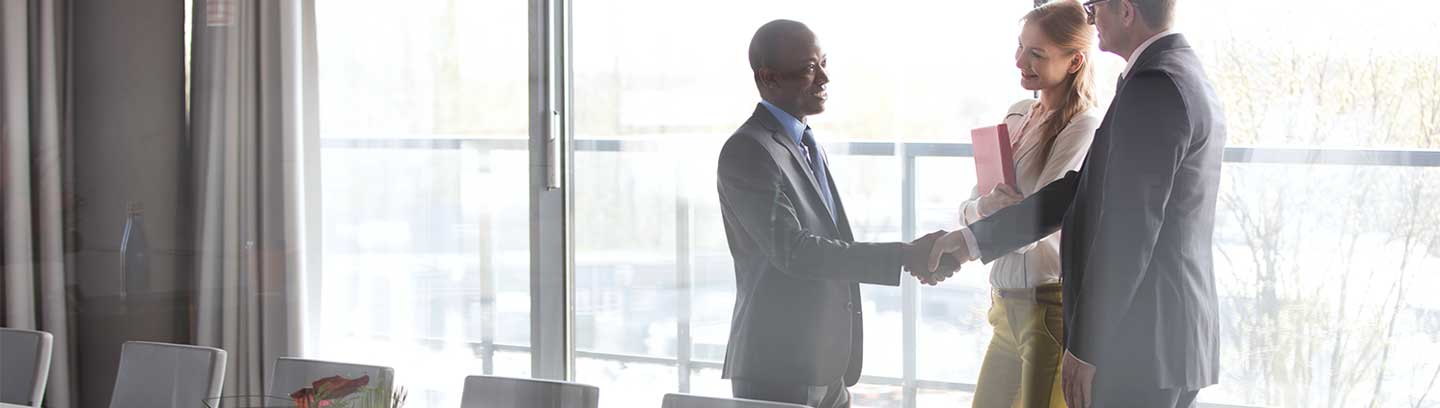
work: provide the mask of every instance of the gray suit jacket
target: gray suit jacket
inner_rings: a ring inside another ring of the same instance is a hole
[[[1066,348],[1076,356],[1097,366],[1097,375],[1113,381],[1164,388],[1197,389],[1218,382],[1218,306],[1213,275],[1211,242],[1226,126],[1221,107],[1192,49],[1181,35],[1171,35],[1158,40],[1139,55],[1101,123],[1082,169],[1046,186],[1022,202],[970,226],[986,262],[1063,227],[1061,246]]]
[[[834,221],[819,195],[818,184],[798,146],[766,108],[758,105],[751,117],[727,140],[719,156],[717,186],[726,235],[734,262],[737,290],[723,376],[747,381],[802,385],[829,385],[843,376],[848,386],[858,382],[862,364],[862,321],[858,283],[899,286],[902,243],[856,243],[853,238],[833,176],[829,177],[837,215]]]

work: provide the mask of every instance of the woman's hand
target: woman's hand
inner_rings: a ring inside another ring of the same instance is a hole
[[[936,239],[930,251],[928,270],[932,275],[938,272],[945,272],[943,277],[948,277],[957,272],[961,265],[974,259],[973,255],[969,253],[968,247],[963,236],[962,229],[948,232]],[[946,263],[942,257],[949,255],[954,263],[948,266],[955,269],[946,271],[941,270],[942,265]],[[925,283],[932,285],[943,279],[928,279],[924,277],[917,276]]]
[[[1013,205],[1022,201],[1024,197],[1015,188],[1005,184],[998,184],[989,193],[982,196],[978,199],[977,206],[977,211],[982,218],[987,217],[1004,208]]]

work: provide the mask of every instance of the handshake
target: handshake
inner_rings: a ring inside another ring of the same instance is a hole
[[[959,231],[951,231],[937,230],[911,242],[905,249],[903,256],[903,268],[922,283],[933,286],[951,276],[960,269],[961,264],[972,259],[962,235]]]

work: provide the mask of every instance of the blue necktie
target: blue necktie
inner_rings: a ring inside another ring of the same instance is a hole
[[[838,225],[838,220],[836,215],[831,191],[823,155],[817,145],[811,129],[807,126],[802,137],[802,143],[806,150],[810,167],[815,178],[819,185],[821,196],[832,218]]]

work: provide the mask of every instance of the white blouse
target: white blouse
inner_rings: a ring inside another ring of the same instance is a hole
[[[1009,110],[1004,122],[1010,130],[1016,164],[1018,190],[1027,197],[1051,182],[1062,178],[1069,171],[1078,170],[1083,163],[1101,120],[1100,113],[1093,108],[1075,116],[1055,138],[1048,157],[1041,157],[1041,127],[1048,114],[1035,112],[1036,100],[1028,99],[1014,104]],[[1059,251],[1060,231],[999,258],[990,266],[990,281],[993,287],[1005,289],[1029,288],[1060,281],[1060,262]],[[982,219],[978,211],[978,197],[984,193],[972,189],[972,197],[961,205],[960,218],[962,224],[968,225]]]

